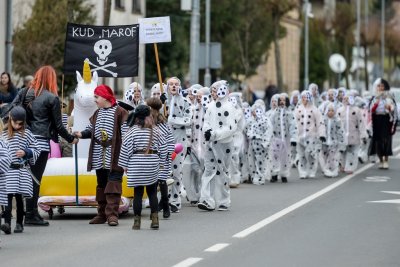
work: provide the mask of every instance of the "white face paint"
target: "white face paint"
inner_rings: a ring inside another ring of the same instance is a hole
[[[237,100],[236,97],[233,97],[233,96],[229,98],[229,100],[236,108],[237,104]]]
[[[262,109],[261,108],[257,108],[255,111],[256,116],[257,118],[261,118],[262,117],[264,113]]]

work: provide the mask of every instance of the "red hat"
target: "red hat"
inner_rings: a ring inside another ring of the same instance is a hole
[[[103,84],[98,86],[97,86],[94,91],[94,94],[102,97],[108,101],[111,102],[111,103],[113,107],[116,103],[116,99],[112,90],[109,86]]]

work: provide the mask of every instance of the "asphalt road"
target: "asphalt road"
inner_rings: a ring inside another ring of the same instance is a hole
[[[179,214],[173,214],[169,220],[160,219],[160,230],[150,230],[149,209],[143,210],[142,231],[132,231],[133,217],[132,210],[120,220],[119,227],[110,227],[106,225],[89,225],[88,220],[95,215],[95,208],[66,208],[66,213],[61,215],[55,214],[48,227],[26,227],[23,234],[1,235],[0,264],[4,266],[193,266],[400,266],[400,232],[400,203],[376,203],[372,201],[400,199],[400,159],[393,157],[390,161],[390,170],[379,170],[375,164],[363,164],[354,175],[330,179],[319,177],[314,179],[300,180],[294,169],[287,184],[278,183],[259,186],[243,184],[238,188],[232,190],[232,208],[228,211],[204,212],[186,203]]]

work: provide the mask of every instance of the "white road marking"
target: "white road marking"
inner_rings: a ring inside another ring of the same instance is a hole
[[[202,258],[195,258],[191,257],[193,258],[188,258],[173,266],[174,267],[188,267],[193,265],[202,260]]]
[[[379,203],[396,204],[400,204],[400,199],[390,199],[386,200],[370,201],[367,202],[370,203]],[[400,195],[400,191],[380,191],[384,193]]]
[[[242,231],[232,236],[235,238],[243,238],[249,235],[262,228],[295,210],[301,207],[315,199],[329,192],[351,179],[355,176],[373,166],[374,164],[371,163],[364,166],[353,173],[342,178],[336,182],[313,194],[278,212],[270,216]]]
[[[382,176],[373,176],[371,177],[367,177],[363,179],[363,181],[368,182],[386,182],[391,179],[390,177]]]
[[[231,244],[225,243],[218,243],[220,244],[216,244],[204,250],[206,252],[217,252],[221,250],[230,245]]]

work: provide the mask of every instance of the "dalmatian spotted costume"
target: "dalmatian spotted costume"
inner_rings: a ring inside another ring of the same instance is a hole
[[[236,119],[238,123],[238,128],[233,137],[233,144],[232,161],[230,165],[230,169],[229,171],[231,180],[230,181],[230,187],[235,188],[239,185],[242,179],[241,176],[241,166],[242,162],[241,161],[244,157],[244,143],[245,135],[244,137],[245,120],[242,109],[241,93],[234,92],[234,93],[229,94],[229,100],[237,110],[237,117]]]
[[[222,211],[227,210],[230,205],[229,170],[233,149],[233,137],[237,129],[238,117],[236,108],[228,100],[229,89],[226,81],[222,80],[214,83],[211,87],[217,89],[217,99],[209,104],[204,119],[203,130],[206,147],[204,160],[205,170],[202,177],[201,195],[198,207],[200,209],[211,211],[216,208]]]
[[[171,190],[169,202],[171,207],[171,212],[178,212],[181,207],[181,195],[184,189],[182,183],[182,168],[185,155],[186,155],[188,142],[185,130],[191,126],[192,110],[191,105],[187,99],[186,99],[180,94],[181,90],[181,83],[179,79],[174,76],[167,81],[168,92],[169,94],[168,99],[169,112],[168,123],[171,127],[175,143],[181,143],[184,147],[183,151],[175,156],[176,157],[172,164],[172,175],[175,183],[171,186]]]
[[[272,137],[272,126],[270,120],[265,113],[265,105],[257,104],[252,105],[252,110],[255,115],[255,120],[251,124],[247,132],[247,136],[251,145],[252,153],[250,155],[254,157],[249,161],[250,170],[250,174],[253,184],[260,185],[265,184],[265,179],[269,179],[270,173],[270,161],[269,150]]]
[[[244,136],[243,143],[243,147],[246,149],[243,149],[243,154],[238,154],[240,155],[241,169],[241,173],[243,180],[240,182],[248,182],[250,178],[250,165],[254,166],[254,162],[250,163],[251,160],[252,162],[254,157],[250,142],[248,139],[246,134],[250,126],[254,120],[254,117],[252,113],[252,109],[251,108],[247,102],[243,102],[242,105],[242,109],[244,116],[244,123],[245,121],[243,132]]]
[[[325,107],[324,121],[326,128],[326,142],[322,144],[322,146],[319,159],[320,161],[321,168],[325,176],[329,178],[338,176],[339,172],[339,150],[343,150],[345,146],[344,137],[344,133],[342,123],[336,114],[337,112],[336,107],[334,103],[330,102]],[[334,114],[330,117],[327,113],[331,111]]]
[[[319,107],[322,102],[320,96],[319,92],[318,85],[314,83],[311,83],[308,88],[308,90],[311,94],[311,100],[312,104],[316,107]]]
[[[204,163],[205,149],[204,136],[202,131],[205,112],[206,112],[206,108],[209,102],[209,88],[206,87],[193,90],[192,92],[195,97],[195,103],[193,107],[193,111],[191,128],[190,147],[186,156],[182,170],[183,175],[182,176],[188,199],[192,205],[196,205],[200,198],[201,180],[204,170]]]
[[[356,170],[358,163],[358,156],[359,148],[361,143],[367,143],[367,134],[363,117],[361,111],[355,104],[354,95],[346,94],[343,99],[343,106],[338,111],[338,115],[342,122],[345,134],[345,139],[346,147],[344,151],[341,151],[340,158],[340,163],[344,171],[348,173],[352,173]]]
[[[321,145],[320,140],[325,141],[325,126],[320,111],[311,103],[312,97],[310,91],[303,91],[301,94],[301,98],[302,104],[297,107],[295,111],[295,117],[297,124],[299,136],[299,142],[297,143],[298,163],[298,168],[300,179],[310,178],[314,178],[316,174],[318,166],[318,156]]]
[[[137,106],[146,103],[144,102],[143,91],[142,86],[138,83],[136,82],[134,82],[130,84],[127,90],[124,95],[124,100],[134,108],[138,107]],[[136,100],[134,96],[136,92],[137,95],[138,93],[140,94],[140,98]]]
[[[290,103],[289,109],[294,115],[294,112],[296,108],[299,104],[300,102],[299,97],[300,99],[300,92],[297,90],[295,90],[291,92]],[[291,164],[294,169],[296,167],[297,155],[297,150],[296,146],[291,146]]]
[[[329,104],[333,104],[336,112],[341,106],[342,108],[343,104],[337,100],[338,92],[336,89],[332,89],[332,88],[327,91],[327,100],[323,102],[322,103],[319,107],[321,114],[325,114],[326,113],[326,109]]]
[[[291,162],[290,159],[291,144],[296,147],[298,133],[297,128],[296,122],[293,113],[288,109],[289,100],[286,94],[281,94],[279,98],[280,103],[278,107],[273,112],[271,116],[271,120],[273,132],[273,136],[271,144],[271,150],[272,154],[271,159],[273,168],[271,172],[272,176],[270,182],[277,182],[277,177],[279,174],[283,182],[287,182],[287,179],[290,175]]]

